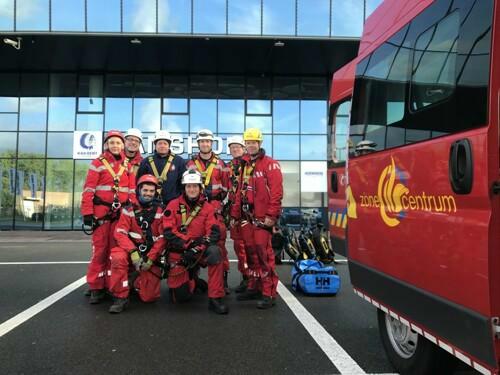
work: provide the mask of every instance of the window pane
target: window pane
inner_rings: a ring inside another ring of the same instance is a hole
[[[50,74],[50,87],[49,96],[56,97],[76,97],[76,74]]]
[[[330,0],[315,0],[313,7],[309,1],[298,0],[298,30],[297,35],[320,36],[329,36],[329,28]]]
[[[246,129],[251,128],[255,128],[259,129],[264,133],[272,133],[272,117],[270,116],[246,116]]]
[[[21,158],[45,158],[45,139],[46,133],[30,132],[19,132],[18,157]]]
[[[191,33],[191,0],[158,0],[158,31],[161,33]]]
[[[295,35],[295,0],[264,0],[263,7],[263,34],[268,35]]]
[[[156,98],[160,97],[161,89],[161,76],[159,75],[147,74],[135,75],[135,98]]]
[[[45,97],[49,96],[49,75],[42,73],[25,73],[21,75],[21,79],[20,96],[29,97]]]
[[[138,128],[143,131],[156,131],[160,129],[161,113],[161,104],[160,99],[139,99],[134,99],[134,104],[133,127]]]
[[[22,97],[20,104],[20,119],[19,130],[46,130],[47,114],[47,98],[34,98]]]
[[[201,76],[195,75],[191,76],[190,97],[195,98],[217,98],[216,92],[217,88],[217,81],[215,76],[207,75]]]
[[[85,15],[84,0],[52,0],[51,8],[52,12],[51,26],[53,31],[85,31]]]
[[[0,73],[0,109],[1,107],[2,97],[19,97],[19,74],[15,73]]]
[[[16,179],[15,160],[9,159],[0,159],[0,229],[12,229],[13,223],[14,204],[15,188]]]
[[[133,95],[133,88],[134,80],[132,75],[122,74],[108,74],[106,77],[106,90],[105,90],[107,98],[111,97],[116,98],[131,98]]]
[[[284,190],[284,194],[282,202],[282,207],[296,207],[300,205],[300,181],[299,166],[299,162],[294,162],[289,161],[285,162],[280,162],[282,172],[283,176],[283,186],[287,186]]]
[[[75,110],[76,102],[75,98],[63,97],[50,97],[49,100],[49,109],[48,130],[63,130],[70,131],[74,130],[75,126]]]
[[[274,129],[274,133],[299,133],[299,100],[273,100],[273,111]]]
[[[296,99],[300,98],[301,85],[300,84],[300,78],[296,77],[275,77],[273,81],[273,99]]]
[[[47,166],[46,171],[47,175],[46,182],[45,204],[44,229],[71,229],[72,223],[72,201],[73,179],[73,160],[47,160]]]
[[[41,31],[49,30],[49,0],[17,0],[16,5],[17,9],[16,10],[16,30]]]
[[[308,77],[303,77],[301,84],[301,99],[317,99],[326,100],[328,97],[327,82],[324,78]]]
[[[214,0],[210,1],[202,0],[193,0],[194,12],[194,33],[221,34],[226,34],[226,0]]]
[[[332,31],[332,36],[339,36],[360,37],[362,33],[364,21],[363,17],[364,9],[364,0],[332,0],[332,23],[331,27]]]
[[[17,130],[18,115],[16,114],[4,113],[0,113],[0,129],[3,130]]]
[[[244,130],[244,123],[245,119],[244,112],[244,100],[218,100],[218,132],[235,133],[243,134]]]
[[[366,0],[366,18],[368,18],[375,9],[381,4],[383,0]]]
[[[247,77],[246,94],[247,99],[271,99],[271,82],[270,78],[264,77]]]
[[[162,115],[162,128],[172,133],[189,133],[189,119],[188,115]]]
[[[218,76],[218,97],[222,99],[239,99],[245,97],[245,81],[244,77],[238,76]]]
[[[87,0],[87,30],[91,32],[121,32],[120,7],[120,0],[108,0],[104,1],[100,0]]]
[[[132,127],[132,98],[106,98],[105,119],[105,130],[111,130],[113,129],[118,130],[122,130],[124,131]]]
[[[250,115],[270,115],[271,113],[271,101],[269,100],[247,100],[247,114]]]
[[[17,181],[16,202],[15,229],[41,229],[43,217],[43,192],[45,181],[45,159],[18,159]]]
[[[230,34],[261,34],[261,0],[228,0],[228,17],[229,23],[228,28]]]
[[[311,133],[326,134],[327,116],[327,107],[325,101],[301,101],[301,133]]]
[[[455,85],[455,75],[457,48],[457,42],[460,22],[459,11],[455,12],[424,33],[417,39],[415,47],[416,51],[413,63],[411,90],[411,108],[414,110],[419,110],[437,102],[444,100],[453,93]]]
[[[208,129],[214,132],[216,131],[217,116],[216,112],[217,101],[214,99],[191,99],[190,104],[190,117],[191,121],[190,126],[190,133],[195,133],[202,129]]]
[[[187,114],[188,112],[188,100],[183,98],[183,99],[166,98],[164,99],[163,100],[163,113],[180,113]]]
[[[72,158],[73,152],[73,133],[48,133],[47,148],[47,158]]]
[[[0,13],[0,30],[7,30],[9,31],[14,29],[14,0],[3,0],[2,4],[2,10]]]
[[[301,160],[326,160],[326,145],[327,141],[326,136],[301,136],[300,144],[301,152]]]
[[[90,130],[103,131],[103,115],[99,114],[77,114],[77,123],[76,130]]]
[[[299,135],[274,135],[273,140],[274,146],[274,150],[273,155],[275,159],[280,160],[299,160]]]
[[[103,77],[99,75],[81,75],[79,81],[79,87],[78,92],[79,96],[78,101],[78,112],[103,112]]]
[[[73,207],[73,224],[75,229],[81,229],[82,222],[81,217],[80,209],[81,205],[81,198],[83,187],[88,171],[91,160],[75,160],[75,177],[74,184]]]
[[[0,157],[5,158],[14,158],[16,157],[16,153],[17,133],[15,132],[0,132],[0,140],[1,138],[0,147]]]
[[[123,0],[123,32],[143,32],[156,33],[156,0]]]
[[[0,97],[0,112],[18,112],[18,98],[16,97]]]

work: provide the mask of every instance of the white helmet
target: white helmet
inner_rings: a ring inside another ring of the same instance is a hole
[[[230,146],[232,144],[238,144],[244,147],[245,147],[245,145],[242,137],[237,135],[236,136],[232,136],[228,137],[227,142],[228,146]]]
[[[136,128],[132,128],[128,129],[125,135],[125,139],[126,138],[130,136],[133,136],[139,139],[142,144],[142,140],[143,142],[142,134],[141,130],[140,130]]]
[[[164,130],[160,130],[156,132],[153,139],[153,143],[156,144],[157,141],[160,140],[165,140],[169,142],[170,143],[172,142],[172,138],[170,133],[168,131]]]
[[[193,169],[189,169],[184,172],[182,176],[182,183],[183,185],[188,184],[198,184],[202,185],[202,175],[197,171]]]
[[[197,132],[197,136],[196,140],[197,142],[201,140],[209,140],[213,141],[214,139],[213,133],[211,130],[207,129],[202,129]]]

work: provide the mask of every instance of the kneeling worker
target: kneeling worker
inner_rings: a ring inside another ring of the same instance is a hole
[[[208,266],[208,286],[209,308],[218,314],[228,314],[228,308],[225,304],[223,298],[225,294],[223,260],[221,251],[217,244],[220,238],[220,230],[214,208],[207,200],[203,192],[202,175],[196,170],[187,170],[182,177],[182,183],[184,187],[184,191],[181,196],[171,201],[167,206],[163,217],[164,237],[167,244],[168,260],[170,267],[168,281],[171,297],[174,302],[183,302],[189,300],[195,290],[196,286],[200,284],[198,277],[199,267]]]
[[[159,267],[154,264],[159,258],[165,247],[165,242],[163,238],[162,219],[162,207],[155,200],[156,189],[160,186],[155,176],[145,174],[137,182],[137,204],[128,206],[123,209],[115,230],[114,236],[118,246],[112,249],[110,258],[111,270],[109,289],[115,300],[109,311],[111,313],[121,313],[128,303],[129,291],[131,287],[136,290],[140,299],[144,302],[153,302],[160,298],[160,287],[161,271]]]

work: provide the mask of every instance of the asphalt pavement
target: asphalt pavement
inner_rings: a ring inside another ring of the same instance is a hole
[[[127,310],[118,315],[108,314],[109,300],[97,305],[90,305],[83,293],[86,287],[82,278],[85,274],[90,253],[90,239],[77,232],[0,232],[0,282],[2,286],[0,297],[0,374],[191,374],[196,373],[219,374],[330,374],[347,373],[347,368],[360,368],[354,373],[387,374],[394,372],[384,353],[378,333],[375,308],[354,294],[350,285],[346,262],[336,266],[343,282],[340,292],[334,297],[310,297],[295,293],[291,288],[291,264],[285,262],[277,268],[283,288],[291,293],[279,297],[275,308],[263,311],[256,309],[254,301],[238,302],[233,291],[226,299],[231,311],[227,316],[219,316],[207,310],[207,295],[198,295],[187,304],[177,305],[169,303],[166,285],[162,283],[162,299],[154,303],[145,304],[133,298]],[[240,281],[234,260],[229,278],[229,286],[236,287]],[[342,362],[344,353],[348,358]]]

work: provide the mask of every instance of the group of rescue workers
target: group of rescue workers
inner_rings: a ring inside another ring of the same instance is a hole
[[[171,302],[186,302],[196,293],[208,292],[209,309],[219,314],[227,314],[229,310],[223,297],[230,292],[227,281],[229,269],[228,253],[225,245],[227,228],[234,242],[241,282],[235,289],[238,301],[257,300],[257,308],[270,309],[275,302],[278,279],[271,242],[272,231],[280,214],[283,191],[280,164],[265,154],[261,130],[253,128],[247,129],[242,136],[228,137],[228,145],[233,159],[227,164],[213,152],[214,135],[210,130],[200,130],[197,134],[198,153],[187,161],[171,152],[172,137],[168,131],[158,130],[153,138],[154,154],[143,159],[141,155],[142,134],[140,130],[132,128],[124,135],[118,131],[109,131],[104,137],[104,152],[91,163],[83,189],[81,208],[84,227],[92,231],[92,254],[87,274],[89,303],[94,304],[100,303],[108,293],[114,298],[109,313],[121,313],[127,305],[130,292],[135,292],[144,303],[159,300],[161,280],[166,277]],[[200,278],[200,267],[208,267],[208,283]]]

